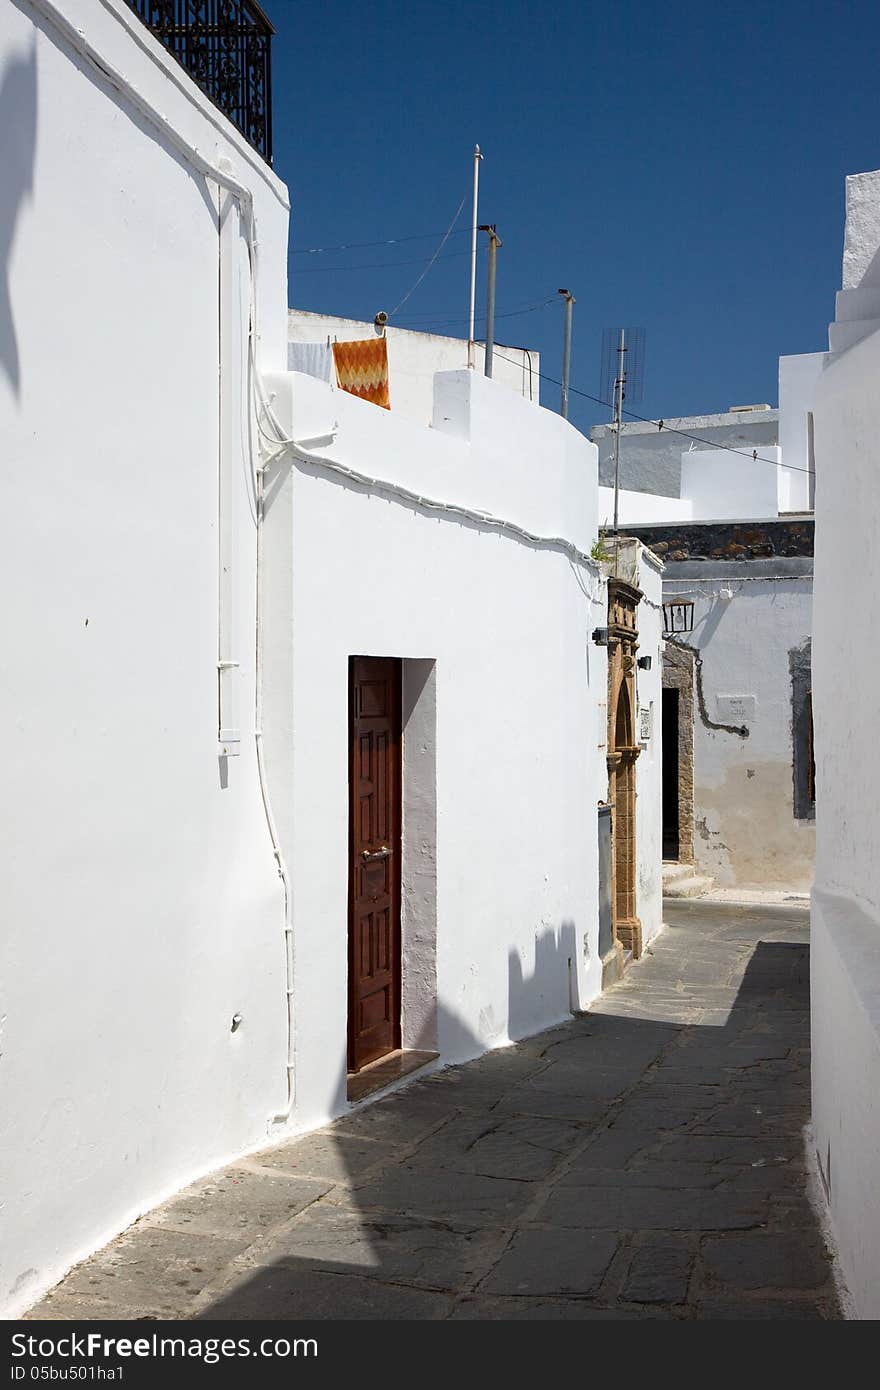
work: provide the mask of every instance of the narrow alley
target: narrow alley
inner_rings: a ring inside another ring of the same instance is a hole
[[[828,1255],[808,1194],[803,1131],[809,1112],[809,923],[805,910],[685,902],[667,905],[667,929],[586,1016],[467,1065],[444,1070],[314,1133],[261,1152],[187,1189],[76,1269],[27,1316],[31,1318],[372,1319],[836,1318],[840,1315]]]

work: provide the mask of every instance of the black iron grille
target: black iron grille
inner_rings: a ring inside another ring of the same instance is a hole
[[[128,4],[185,69],[206,94],[270,164],[272,159],[271,89],[271,39],[274,29],[260,5],[249,0],[127,0]]]

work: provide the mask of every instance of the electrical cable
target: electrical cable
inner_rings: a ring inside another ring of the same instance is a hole
[[[298,460],[314,466],[318,466],[367,488],[390,495],[409,505],[462,518],[512,536],[533,545],[560,551],[573,563],[596,570],[597,562],[565,537],[543,535],[532,532],[505,518],[421,494],[393,482],[362,473],[313,450],[306,450],[296,439],[284,436],[282,428],[263,392],[257,374],[254,378],[257,391],[256,423],[260,433],[273,447],[270,463],[288,451]],[[261,419],[261,411],[275,432],[271,434],[265,429]]]
[[[234,177],[228,158],[210,159],[182,135],[125,74],[110,63],[52,0],[31,0],[34,7],[78,54],[115,86],[127,102],[161,137],[169,141],[203,177],[230,193],[239,206],[247,251],[249,275],[249,323],[247,353],[247,373],[255,372],[256,283],[259,268],[253,191]],[[265,770],[262,726],[262,668],[258,660],[254,674],[255,759],[266,822],[276,866],[282,884],[286,977],[287,1047],[286,1073],[287,1097],[285,1108],[273,1117],[272,1124],[288,1123],[294,1106],[296,1063],[296,1035],[294,1009],[295,950],[292,909],[292,884],[272,811]],[[255,573],[257,594],[255,640],[260,651],[261,561],[263,506],[260,477],[249,446],[248,468],[255,491],[256,546]],[[156,63],[157,59],[135,35],[124,16],[103,0],[104,6]],[[267,170],[262,168],[257,171],[285,208],[289,207]]]
[[[421,240],[431,240],[443,234],[439,231],[427,234],[410,235],[392,238],[382,241],[376,241],[364,243],[346,243],[333,246],[304,248],[300,250],[293,249],[291,255],[310,255],[328,253],[350,249],[369,249],[380,246],[391,245]],[[461,227],[455,234],[464,234],[470,229]]]
[[[464,207],[466,199],[466,193],[461,201],[455,214],[440,242],[435,253],[428,262],[419,277],[395,307],[388,315],[389,321],[407,301],[424,280],[433,266],[439,258],[443,248],[451,235]]]
[[[555,296],[523,308],[494,314],[495,319],[501,319],[522,316],[541,310],[548,307],[556,302]],[[467,317],[444,319],[431,316],[424,316],[428,321],[421,330],[417,329],[412,331],[430,331],[429,325],[434,326],[448,326],[470,322]],[[475,322],[480,323],[485,322],[486,314],[477,315]],[[407,317],[401,326],[406,326],[411,322],[416,322],[415,318],[411,320]],[[418,322],[425,322],[422,318]]]
[[[327,274],[349,272],[364,270],[387,269],[410,265],[424,265],[424,258],[413,258],[400,261],[341,266],[325,266],[301,269],[295,272],[297,276],[322,273]],[[470,255],[470,250],[456,252],[449,252],[444,256],[433,259],[448,259]],[[485,252],[487,248],[480,248]]]
[[[442,319],[447,322],[464,322],[468,321],[466,316],[458,316],[454,319],[448,315],[448,306],[445,308],[422,312],[418,314],[408,314],[406,317],[408,321],[423,320],[433,320]],[[558,301],[558,295],[554,294],[537,301],[531,300],[524,302],[520,302],[512,306],[510,312],[517,312],[530,309],[537,306]]]
[[[813,578],[813,570],[805,571],[799,574],[783,575],[776,574],[768,575],[738,575],[726,577],[690,577],[677,579],[673,577],[664,580],[664,592],[669,584],[682,584],[686,586],[683,590],[668,590],[671,596],[679,599],[687,597],[691,586],[698,584],[714,584],[723,586],[717,592],[724,593],[724,587],[734,584],[778,582],[797,582]]]
[[[746,451],[737,447],[707,440],[666,424],[664,419],[652,419],[644,417],[633,411],[623,408],[622,413],[640,422],[653,425],[669,434],[675,434],[703,445],[707,448],[725,450],[743,458]],[[752,461],[760,461],[775,467],[783,467],[793,471],[798,471],[813,476],[814,469],[800,467],[764,457],[752,451]],[[614,409],[612,404],[571,385],[570,392],[609,409]],[[543,372],[538,372],[539,378],[560,387],[562,382]],[[495,348],[495,355],[515,365],[521,365],[513,359],[507,358]]]

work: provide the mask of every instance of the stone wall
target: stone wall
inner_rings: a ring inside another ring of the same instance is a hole
[[[785,557],[811,557],[813,553],[814,523],[811,518],[781,519],[764,521],[670,523],[648,526],[627,526],[628,532],[637,536],[663,560],[672,562],[701,559],[746,561],[776,556]]]

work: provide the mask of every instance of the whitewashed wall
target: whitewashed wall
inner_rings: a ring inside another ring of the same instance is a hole
[[[670,521],[690,521],[693,517],[693,504],[689,498],[669,497],[661,494],[640,492],[620,488],[618,498],[618,517],[620,526],[655,524]],[[599,520],[601,528],[606,531],[613,530],[614,508],[614,488],[599,486]]]
[[[259,784],[255,734],[256,547],[245,368],[250,281],[242,216],[217,181],[231,176],[252,191],[259,248],[256,348],[260,368],[286,380],[286,191],[119,0],[24,0],[0,11],[0,146],[12,241],[0,271],[0,424],[5,452],[0,563],[9,605],[0,662],[6,748],[0,868],[5,890],[0,966],[0,1309],[13,1316],[77,1261],[173,1190],[278,1132],[287,1099],[283,899]],[[407,657],[410,683],[435,662],[439,1046],[448,1061],[551,1024],[598,993],[596,804],[604,792],[605,653],[588,636],[605,618],[605,591],[592,564],[572,561],[569,549],[398,502],[310,466],[277,465],[268,499],[265,632],[267,763],[294,886],[296,1094],[291,1125],[313,1125],[344,1106],[347,843],[346,679],[351,651]],[[565,421],[475,373],[442,377],[429,431],[300,377],[289,428],[312,440],[339,424],[333,449],[353,465],[588,551],[598,526],[595,451]],[[229,652],[240,664],[225,714],[240,735],[238,756],[224,758],[217,747],[219,610]]]
[[[812,509],[812,494],[809,471],[815,467],[811,442],[811,416],[815,392],[825,361],[825,353],[810,353],[780,357],[778,371],[779,395],[779,441],[782,452],[782,482],[780,510],[797,511]]]
[[[239,429],[225,440],[232,516],[230,617],[239,634],[241,754],[223,765],[217,747],[218,571],[218,285],[221,274],[217,187],[195,170],[181,149],[189,142],[252,188],[262,255],[258,352],[267,367],[285,364],[286,194],[278,181],[119,0],[63,0],[58,4],[22,2],[0,6],[0,156],[11,241],[0,267],[0,436],[3,442],[0,579],[6,599],[0,662],[0,707],[5,733],[0,861],[4,927],[0,940],[0,1309],[14,1315],[66,1269],[171,1190],[266,1137],[270,1117],[285,1104],[284,965],[281,894],[262,808],[254,750],[254,531]],[[247,303],[244,248],[232,209],[225,224],[222,276],[234,330],[221,346],[225,399],[240,397]],[[125,92],[129,82],[141,94],[141,110]],[[113,81],[88,58],[89,43]]]
[[[880,1318],[880,938],[880,869],[878,805],[880,746],[874,732],[877,714],[876,597],[880,583],[880,493],[877,482],[880,465],[880,333],[876,329],[830,363],[818,385],[814,409],[817,470],[813,709],[816,720],[818,837],[812,924],[813,1098],[814,1136],[844,1275],[859,1317]],[[847,251],[844,281],[869,300],[880,252],[880,173],[847,180]],[[866,290],[859,290],[853,266],[865,275]]]
[[[749,518],[769,519],[790,508],[792,471],[783,468],[781,451],[778,446],[762,445],[757,459],[753,458],[753,450],[705,449],[680,450],[680,498],[661,494],[620,489],[618,503],[620,526],[646,525],[666,522],[743,520]],[[614,487],[599,487],[600,514],[603,527],[607,528],[613,523]]]
[[[728,449],[757,449],[759,453],[778,443],[778,412],[768,408],[686,417],[667,418],[663,431],[650,421],[626,421],[621,432],[619,483],[622,489],[670,498],[682,498],[688,495],[682,483],[683,451],[699,447],[689,436],[704,440],[722,450],[722,458]],[[596,443],[599,453],[599,478],[601,486],[613,488],[614,474],[614,430],[612,425],[597,425],[590,432],[590,439]],[[632,521],[647,521],[646,517],[633,516]]]
[[[712,561],[669,562],[665,568],[664,599],[680,594],[694,601],[694,630],[678,639],[700,652],[705,719],[695,699],[694,732],[694,851],[697,868],[715,878],[720,886],[807,890],[812,884],[815,847],[815,821],[795,817],[792,735],[793,709],[790,657],[809,641],[811,630],[811,560],[773,558],[731,563]],[[754,709],[744,715],[724,697],[747,697]],[[748,738],[708,726],[714,723],[748,727]]]
[[[347,691],[349,654],[386,655],[435,666],[436,742],[437,1048],[446,1062],[461,1059],[550,1025],[598,993],[597,806],[607,780],[604,763],[605,650],[590,643],[591,630],[604,622],[605,590],[593,565],[575,565],[559,545],[533,543],[456,515],[416,506],[309,464],[284,462],[269,477],[272,502],[267,521],[266,734],[274,802],[296,885],[297,1123],[305,1128],[345,1109],[348,814]],[[438,376],[433,430],[425,430],[302,375],[271,380],[284,430],[301,438],[336,436],[323,450],[327,458],[424,496],[482,511],[588,551],[596,526],[596,451],[563,420],[472,372]]]
[[[638,658],[651,657],[651,670],[636,668],[637,708],[651,710],[651,735],[645,740],[640,739],[642,750],[636,764],[637,908],[645,945],[662,927],[662,586],[664,567],[651,551],[640,545],[637,583],[643,594],[638,611],[639,645]]]
[[[466,339],[389,326],[385,328],[389,366],[389,390],[392,413],[419,424],[429,426],[433,416],[433,382],[435,372],[464,369],[468,364],[468,344]],[[375,324],[291,308],[288,317],[288,336],[291,343],[318,343],[375,337]],[[540,354],[534,350],[500,344],[496,345],[493,361],[493,380],[535,403],[539,401],[540,373]],[[482,375],[485,361],[485,346],[478,341],[474,347],[475,370]]]
[[[781,453],[778,447],[764,444],[759,451],[751,448],[736,451],[693,448],[682,452],[682,496],[690,500],[692,520],[738,520],[746,518],[772,518],[778,515],[780,508],[780,469]]]

